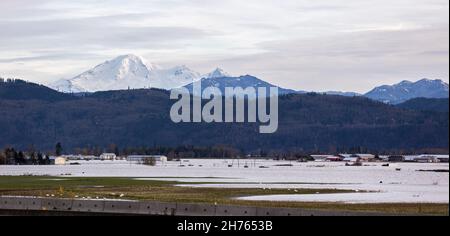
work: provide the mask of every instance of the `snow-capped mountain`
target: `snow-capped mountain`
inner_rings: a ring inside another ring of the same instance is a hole
[[[59,80],[49,86],[59,91],[76,93],[81,92],[91,92],[115,90],[150,88],[154,88],[169,89],[183,86],[201,78],[201,75],[185,66],[178,66],[173,68],[165,69],[159,66],[145,62],[143,58],[133,55],[123,55],[109,61],[107,61],[71,79],[67,79]]]
[[[416,98],[449,98],[449,85],[441,80],[435,80],[423,79],[417,82],[403,81],[400,83],[391,86],[387,85],[381,86],[376,88],[364,95],[365,96],[371,99],[379,101],[386,103],[394,104],[398,104],[411,99]]]
[[[83,93],[87,92],[87,90],[81,87],[79,87],[73,84],[71,80],[61,79],[49,85],[49,87],[61,92],[68,93]]]
[[[225,87],[233,87],[231,88],[239,87],[245,89],[249,87],[257,88],[262,87],[267,88],[267,96],[269,91],[268,88],[273,87],[278,87],[279,95],[295,93],[303,93],[294,90],[286,89],[277,86],[264,81],[250,75],[244,75],[246,76],[232,77],[220,77],[202,78],[201,83],[202,89],[209,87],[215,87],[219,89],[224,96],[225,94]],[[193,85],[192,83],[183,87],[187,88],[192,94],[193,89]]]
[[[231,77],[231,75],[223,70],[224,69],[218,68],[215,69],[215,70],[201,77],[204,78],[218,78],[227,77]]]
[[[187,66],[183,65],[182,66],[178,66],[168,69],[161,69],[153,71],[150,75],[151,80],[152,78],[152,83],[151,87],[165,89],[170,90],[168,89],[178,88],[191,83],[200,79],[201,79],[201,74],[190,69]]]

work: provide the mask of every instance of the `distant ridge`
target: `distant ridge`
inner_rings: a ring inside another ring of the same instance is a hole
[[[396,106],[405,109],[420,111],[445,112],[449,113],[449,99],[447,98],[443,98],[439,99],[435,98],[415,98],[399,104]]]
[[[48,101],[52,102],[70,100],[76,98],[69,94],[61,93],[54,90],[45,86],[33,83],[18,79],[10,79],[8,80],[0,80],[0,99],[9,100],[37,100]]]
[[[266,88],[266,95],[269,96],[269,87],[277,87],[279,95],[300,93],[304,93],[304,92],[288,89],[282,88],[264,81],[253,76],[249,75],[234,77],[219,77],[213,76],[209,78],[204,78],[200,81],[203,88],[210,87],[215,87],[219,89],[224,96],[225,94],[225,87],[241,87],[245,89],[249,87],[257,88],[262,87]],[[185,86],[192,94],[193,83]]]
[[[394,85],[387,85],[381,86],[376,88],[364,95],[365,96],[371,99],[391,104],[398,104],[414,98],[449,98],[449,85],[441,80],[435,80],[423,79],[416,82],[404,81]]]
[[[349,97],[362,96],[362,94],[354,92],[349,92],[333,91],[327,91],[329,92],[325,92],[322,94],[331,95],[336,95]]]

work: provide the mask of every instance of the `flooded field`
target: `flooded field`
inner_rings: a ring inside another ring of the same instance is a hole
[[[368,163],[360,167],[350,167],[340,162],[311,162],[305,163],[282,161],[244,160],[210,160],[198,159],[178,162],[157,163],[157,166],[147,166],[134,164],[124,161],[98,161],[78,162],[79,165],[49,166],[0,166],[0,175],[38,175],[55,176],[55,181],[62,181],[66,178],[75,177],[128,177],[140,180],[157,180],[178,181],[182,182],[181,186],[200,188],[204,187],[215,188],[240,188],[287,189],[295,194],[283,195],[249,196],[238,198],[244,200],[251,200],[317,202],[370,203],[449,203],[449,163],[403,163],[391,164],[387,167],[380,163]],[[294,193],[299,189],[350,189],[360,191],[356,193],[322,194],[319,193],[304,195]]]

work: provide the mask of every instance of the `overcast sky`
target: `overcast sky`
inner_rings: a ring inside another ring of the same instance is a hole
[[[416,81],[422,78],[449,80],[449,0],[441,0],[261,0],[82,0],[0,0],[0,77],[19,77],[33,82],[46,83],[62,78],[70,78],[104,61],[123,54],[137,54],[153,63],[169,66],[183,64],[202,73],[206,73],[219,66],[233,75],[251,74],[272,83],[288,88],[319,91],[335,90],[365,92],[379,84],[391,84],[404,80]]]

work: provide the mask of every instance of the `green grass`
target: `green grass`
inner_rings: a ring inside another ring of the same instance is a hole
[[[338,193],[353,192],[350,190],[342,190],[326,189],[322,190],[312,189],[304,189],[297,192],[289,191],[285,189],[235,188],[228,189],[212,188],[197,188],[174,186],[184,182],[170,181],[146,180],[138,180],[131,178],[91,178],[69,177],[47,177],[20,176],[16,177],[0,177],[0,193],[4,195],[8,194],[10,195],[17,194],[22,195],[45,196],[48,194],[63,197],[103,197],[114,198],[122,194],[128,199],[165,201],[211,203],[222,202],[236,197],[252,195],[293,194],[312,194],[317,192],[326,193]],[[206,182],[190,182],[185,184],[203,184]]]
[[[160,181],[147,178],[144,180],[137,180],[133,178],[113,178],[60,177],[38,176],[0,176],[0,195],[45,196],[52,196],[64,198],[84,197],[99,198],[119,198],[123,194],[123,199],[142,200],[151,200],[169,202],[220,204],[273,207],[289,207],[311,209],[333,210],[340,211],[362,211],[401,214],[421,214],[448,215],[448,204],[359,204],[325,203],[285,202],[253,201],[236,200],[235,197],[254,195],[293,194],[311,194],[342,193],[355,192],[351,190],[323,189],[299,189],[295,192],[291,190],[284,189],[232,188],[223,189],[219,188],[197,188],[174,186],[178,184],[203,184],[201,183],[188,183],[173,181]]]

